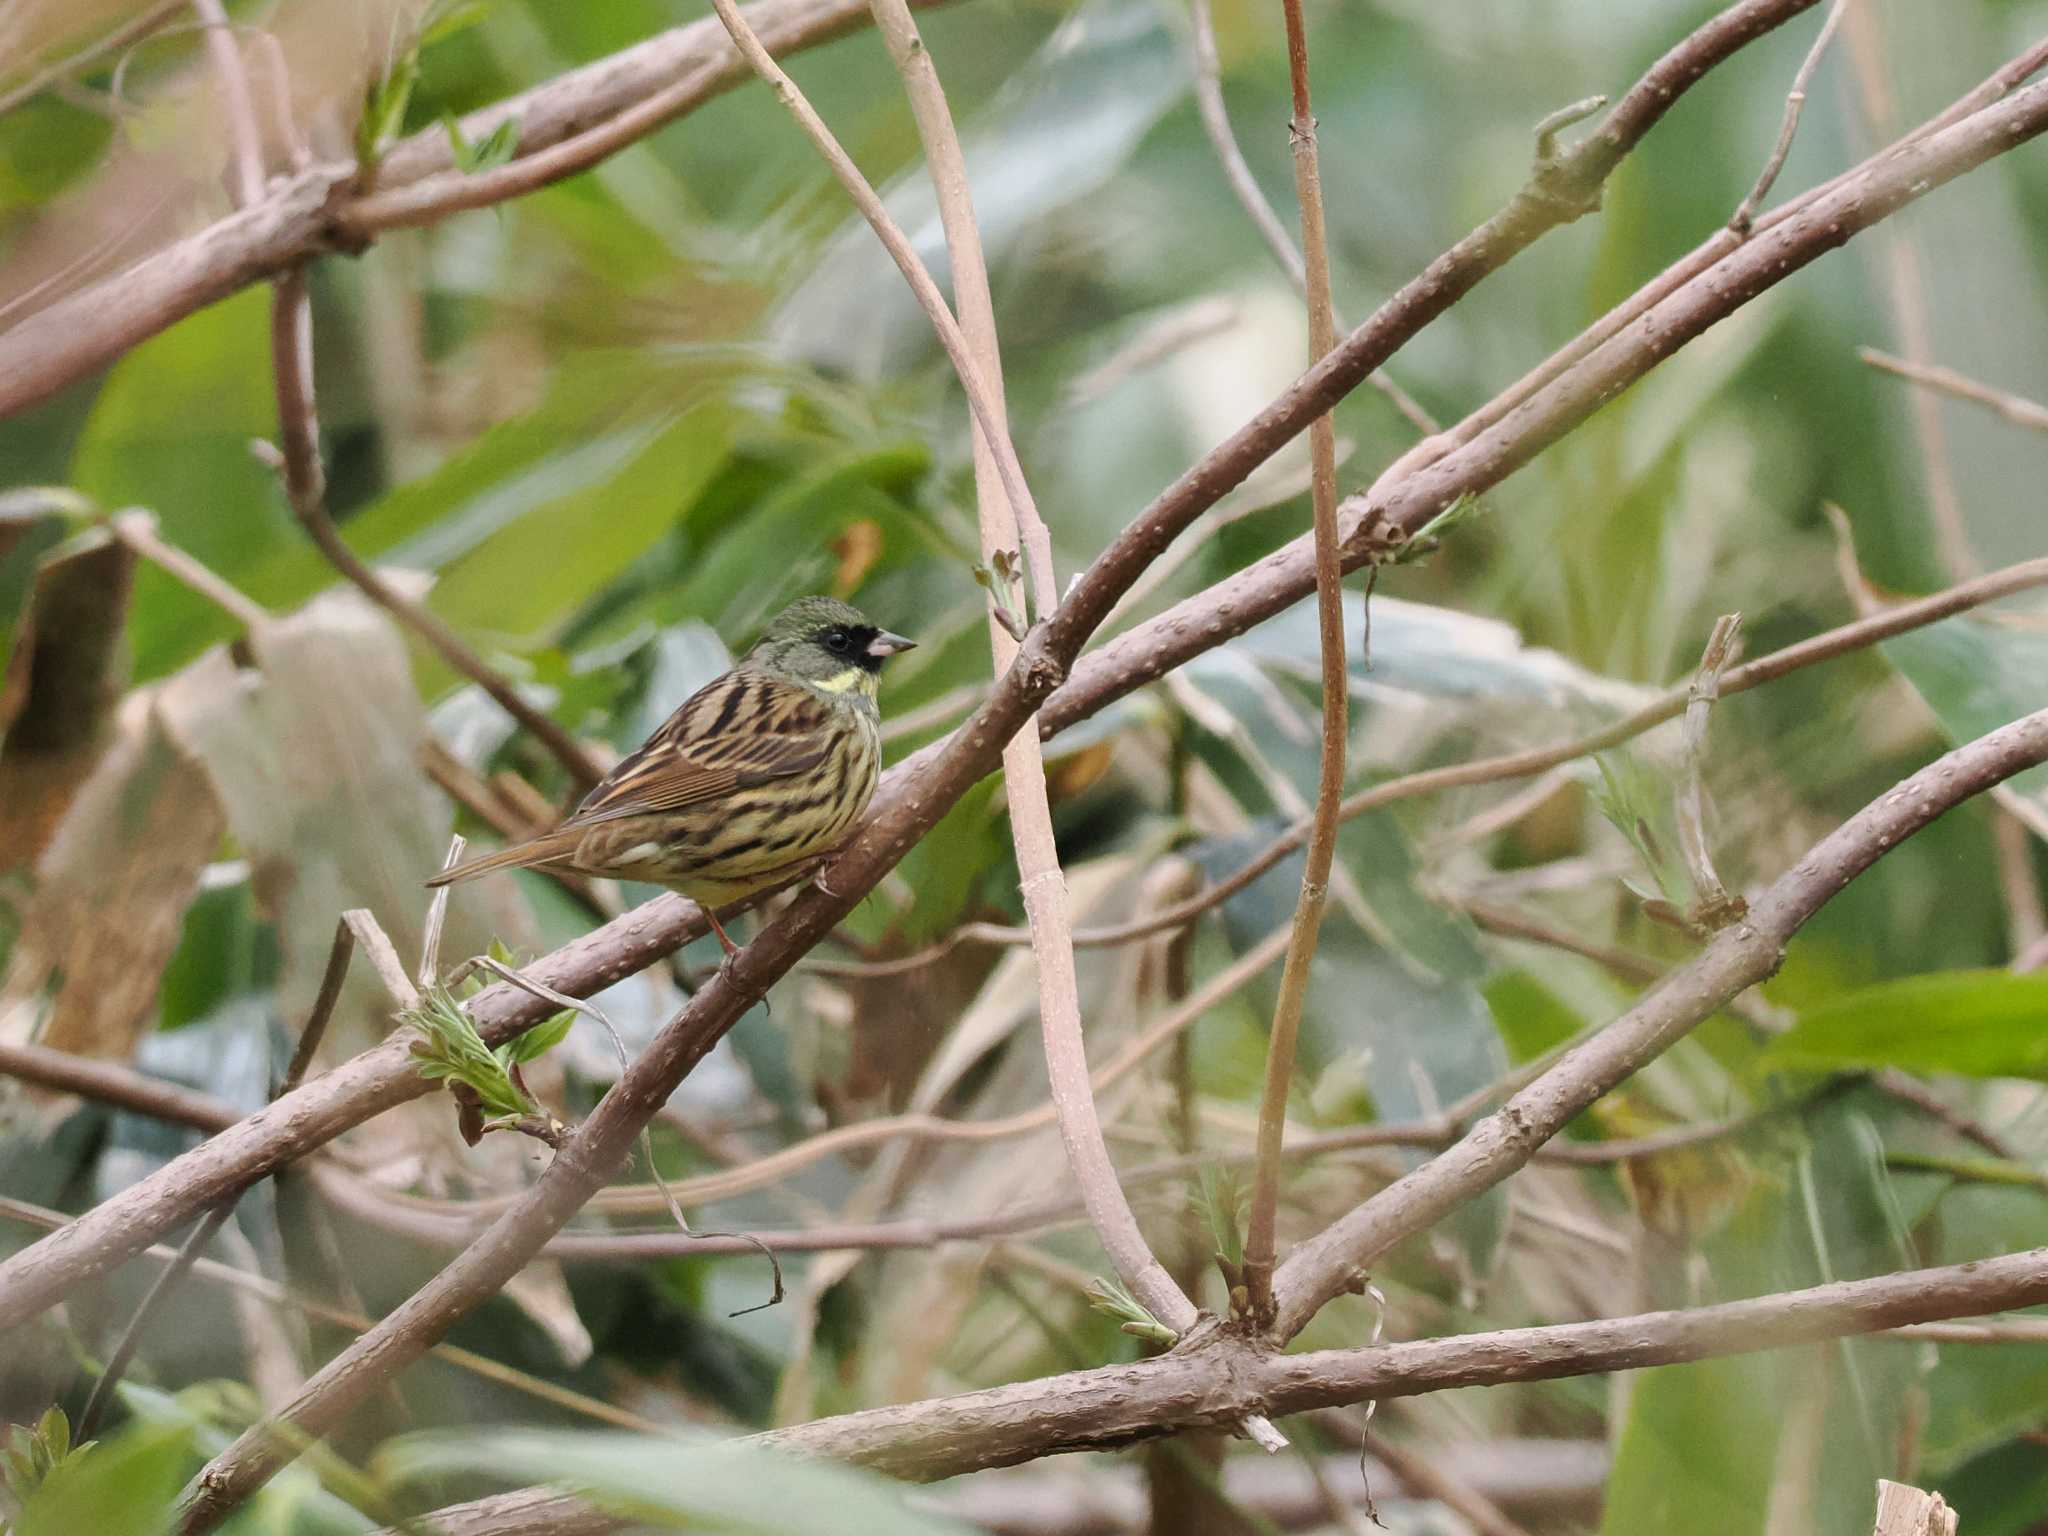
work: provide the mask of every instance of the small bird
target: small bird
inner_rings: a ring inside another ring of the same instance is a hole
[[[426,882],[439,887],[504,869],[533,867],[654,883],[683,893],[700,903],[728,956],[738,952],[713,910],[795,873],[808,858],[834,845],[866,807],[877,784],[880,756],[878,673],[887,658],[912,648],[915,642],[877,627],[854,607],[827,596],[800,598],[779,614],[738,664],[691,695],[643,745],[621,761],[561,824],[543,835],[449,868]]]

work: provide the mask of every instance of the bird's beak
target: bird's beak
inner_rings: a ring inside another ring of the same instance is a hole
[[[896,634],[884,631],[877,634],[867,645],[867,654],[871,657],[882,659],[915,648],[916,642]]]

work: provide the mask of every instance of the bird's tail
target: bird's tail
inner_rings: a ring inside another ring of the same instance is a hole
[[[501,870],[530,867],[552,863],[573,854],[581,838],[581,832],[559,829],[497,851],[464,861],[429,878],[425,883],[432,888],[463,882]]]

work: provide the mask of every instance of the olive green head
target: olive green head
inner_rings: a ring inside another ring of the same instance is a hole
[[[877,691],[879,670],[888,657],[912,648],[915,642],[882,629],[852,606],[827,596],[801,598],[779,613],[746,656],[744,665],[795,680],[829,693],[853,693],[872,699]]]

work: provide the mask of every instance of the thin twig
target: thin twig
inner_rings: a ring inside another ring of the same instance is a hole
[[[1929,595],[1886,608],[1733,668],[1720,677],[1717,697],[1740,693],[2001,598],[2048,584],[2048,557],[2015,564]],[[1607,727],[1564,743],[1413,772],[1365,788],[1342,801],[1340,816],[1343,821],[1412,797],[1533,776],[1619,745],[1684,714],[1692,693],[1689,685],[1676,688]],[[1131,942],[1190,922],[1242,890],[1305,843],[1313,822],[1303,817],[1235,871],[1183,903],[1122,923],[1075,930],[1077,947],[1107,947]],[[973,922],[911,955],[862,963],[810,962],[820,973],[881,977],[915,970],[932,963],[963,943],[1018,945],[1030,942],[1028,927]]]
[[[106,525],[113,536],[176,580],[234,618],[246,630],[253,631],[269,621],[268,611],[184,550],[166,542],[158,535],[156,517],[141,509],[127,509],[108,517]]]
[[[1311,485],[1322,706],[1319,778],[1300,890],[1269,1038],[1259,1115],[1258,1153],[1246,1230],[1243,1266],[1249,1316],[1262,1327],[1272,1320],[1277,1211],[1286,1108],[1293,1081],[1297,1036],[1328,892],[1340,818],[1348,731],[1349,663],[1345,643],[1338,528],[1334,425],[1327,413],[1310,423]],[[1300,0],[1283,0],[1292,103],[1290,135],[1301,214],[1312,367],[1336,346],[1316,128],[1311,96],[1305,23]]]
[[[1381,478],[1387,484],[1469,443],[1495,426],[1653,309],[1701,277],[1745,242],[1725,224],[1714,236],[1663,271],[1478,410],[1436,438],[1418,445]],[[1752,234],[1768,233],[1799,220],[1868,176],[1880,162],[1914,147],[2000,102],[2048,63],[2048,42],[2042,42],[2002,66],[1978,86],[1876,156],[1756,218]]]
[[[1914,362],[1871,347],[1858,348],[1858,359],[1871,366],[1932,390],[1986,407],[2010,423],[2038,432],[2048,433],[2048,408],[2023,396],[1995,389],[1944,366]]]
[[[1731,216],[1728,227],[1739,237],[1747,237],[1751,230],[1756,213],[1774,185],[1789,155],[1797,130],[1811,80],[1851,1],[1834,0],[1814,41],[1796,73],[1787,99],[1778,137],[1773,149],[1750,192]]]
[[[658,1190],[675,1225],[684,1237],[694,1240],[733,1237],[760,1252],[771,1265],[771,1296],[767,1301],[730,1314],[735,1317],[783,1303],[786,1295],[780,1263],[771,1247],[745,1234],[697,1231],[690,1226],[678,1196],[659,1170],[649,1127],[643,1125],[639,1142],[651,1181]],[[606,1033],[614,1049],[622,1075],[631,1063],[622,1036],[606,1015],[588,1000],[573,998],[520,973],[488,954],[475,957],[469,965],[488,971],[521,990],[591,1019]]]
[[[4,115],[39,94],[61,78],[114,51],[126,48],[147,36],[185,6],[188,0],[159,0],[158,4],[147,8],[104,36],[48,66],[0,97],[0,115]]]
[[[1209,0],[1188,0],[1194,58],[1193,86],[1200,119],[1231,191],[1297,292],[1308,299],[1307,268],[1287,229],[1251,171],[1231,125],[1222,90],[1221,73]],[[1381,392],[1407,420],[1425,435],[1441,431],[1441,424],[1383,370],[1373,370],[1365,382]],[[1338,329],[1344,329],[1340,311],[1332,304],[1331,320]]]
[[[483,689],[558,761],[581,793],[595,785],[603,774],[591,756],[563,727],[530,703],[425,606],[402,595],[352,551],[326,510],[313,385],[310,299],[304,268],[293,268],[274,285],[271,336],[281,427],[283,480],[292,511],[317,548],[343,577],[425,642],[451,668]]]

